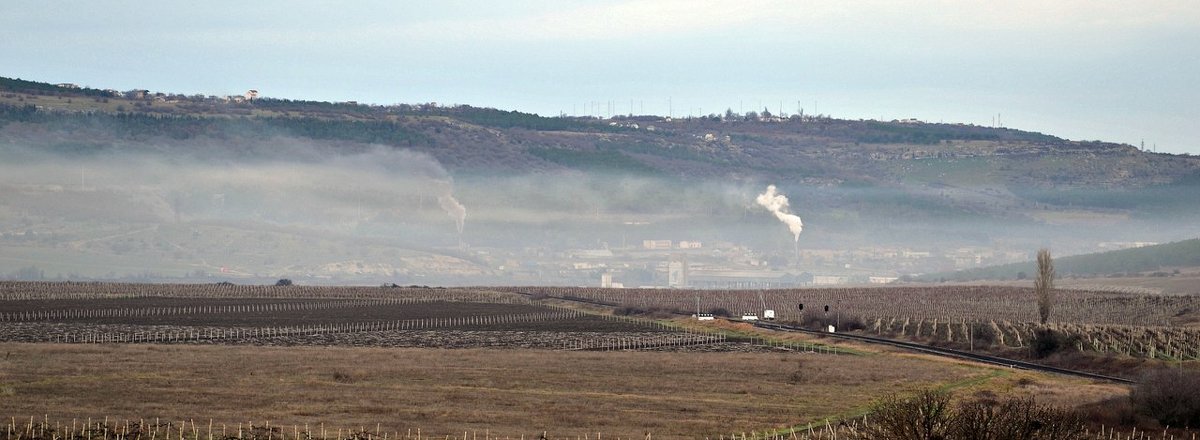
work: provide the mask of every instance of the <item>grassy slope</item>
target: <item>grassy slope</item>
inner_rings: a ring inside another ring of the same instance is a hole
[[[1139,248],[1055,258],[1055,270],[1060,275],[1096,275],[1117,273],[1153,271],[1165,268],[1192,267],[1200,266],[1200,238]],[[955,281],[965,281],[989,279],[1015,279],[1022,272],[1031,277],[1036,271],[1034,261],[964,270],[951,273],[931,274],[920,278],[925,281],[938,280],[942,278]]]

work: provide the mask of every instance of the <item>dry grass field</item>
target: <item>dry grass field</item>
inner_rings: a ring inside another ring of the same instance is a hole
[[[643,437],[647,431],[661,438],[692,438],[779,428],[857,412],[883,393],[950,384],[1002,383],[1007,372],[950,362],[899,355],[838,356],[803,353],[572,352],[531,350],[472,350],[213,346],[28,344],[0,343],[0,413],[9,416],[69,420],[73,418],[153,418],[259,424],[315,426],[324,423],[327,429],[371,427],[402,433],[419,428],[426,434],[441,436],[470,430],[517,438],[549,431],[560,438],[599,432],[611,437]]]
[[[15,428],[19,419],[31,430],[16,433],[30,439],[34,419],[73,426],[90,418],[115,422],[146,420],[161,429],[184,422],[214,425],[216,438],[239,439],[238,426],[309,427],[310,438],[376,440],[350,434],[350,430],[438,438],[534,438],[546,431],[551,438],[647,438],[716,438],[773,431],[863,415],[875,400],[894,392],[908,395],[927,388],[954,390],[957,398],[1032,396],[1044,402],[1066,406],[1097,405],[1129,392],[1125,387],[998,368],[797,333],[783,333],[725,320],[702,322],[659,312],[640,317],[612,316],[610,308],[546,298],[534,300],[497,292],[431,289],[29,283],[0,284],[0,405],[0,416]],[[110,332],[127,336],[164,327],[177,336],[157,339],[84,338],[91,341],[123,340],[127,343],[69,344],[79,338],[30,338],[17,336]],[[634,344],[642,349],[629,351],[629,340],[657,341],[662,338],[701,337],[699,344]],[[295,327],[314,324],[347,326],[334,332],[296,333]],[[558,318],[539,321],[512,321],[531,313],[548,313]],[[411,322],[431,324],[373,327],[365,324]],[[612,351],[576,351],[584,346]],[[614,347],[602,343],[613,339],[623,342]],[[209,437],[192,432],[192,440]]]

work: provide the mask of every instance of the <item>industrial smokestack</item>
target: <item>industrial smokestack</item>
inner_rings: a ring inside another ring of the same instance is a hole
[[[770,211],[782,222],[787,226],[794,236],[796,243],[803,229],[803,223],[800,217],[789,212],[789,202],[786,196],[778,193],[774,185],[769,185],[764,193],[758,195],[756,199],[757,203]]]

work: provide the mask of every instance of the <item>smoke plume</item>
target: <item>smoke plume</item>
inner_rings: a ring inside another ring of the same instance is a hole
[[[447,189],[443,194],[438,197],[438,202],[440,206],[449,216],[455,220],[458,234],[462,234],[464,227],[466,212],[466,208],[454,198],[450,185],[447,185]]]
[[[793,233],[795,241],[798,241],[799,236],[803,229],[803,223],[800,217],[789,212],[789,202],[786,196],[778,193],[774,185],[769,185],[764,193],[758,195],[756,199],[757,203],[770,211],[782,222],[788,226],[789,230]]]

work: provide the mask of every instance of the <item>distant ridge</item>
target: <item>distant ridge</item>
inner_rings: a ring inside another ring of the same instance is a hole
[[[991,195],[1061,206],[1055,192],[1043,193],[1041,189],[1079,188],[1081,198],[1094,188],[1105,190],[1096,205],[1106,202],[1110,189],[1168,185],[1200,176],[1200,157],[1149,153],[1130,145],[1095,141],[1073,141],[1046,134],[1009,128],[908,120],[840,120],[827,115],[724,112],[684,118],[643,115],[618,115],[607,118],[584,116],[549,116],[465,105],[446,106],[435,103],[381,105],[274,98],[248,91],[243,95],[219,96],[135,90],[123,91],[0,77],[0,142],[11,140],[28,147],[71,155],[125,148],[159,151],[166,146],[172,154],[200,151],[215,143],[267,150],[281,136],[327,145],[330,151],[360,151],[365,145],[385,145],[428,153],[453,173],[506,174],[572,170],[585,172],[650,176],[788,181],[810,186],[881,186],[945,197],[962,195],[961,188],[990,187]],[[950,202],[986,205],[970,209],[1008,210],[968,195],[972,200]]]
[[[1171,243],[1096,253],[1054,258],[1055,268],[1058,275],[1090,276],[1123,273],[1137,273],[1183,267],[1200,267],[1200,239],[1190,239]],[[931,274],[918,277],[919,281],[964,281],[1017,279],[1022,272],[1031,278],[1036,272],[1034,261],[1025,262],[963,270],[949,273]]]

